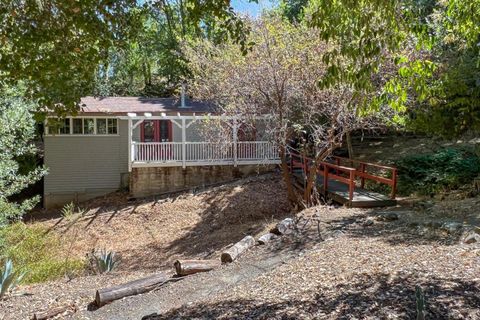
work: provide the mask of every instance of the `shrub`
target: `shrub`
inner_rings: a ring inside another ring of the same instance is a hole
[[[94,265],[96,271],[101,274],[110,272],[114,270],[119,265],[119,260],[116,256],[116,252],[113,251],[99,250],[98,251],[94,249],[91,254],[90,260],[92,265]]]
[[[19,272],[27,272],[22,282],[29,283],[40,282],[50,280],[64,276],[66,274],[77,274],[81,272],[85,269],[85,261],[78,259],[70,259],[62,253],[63,247],[61,242],[59,236],[49,232],[46,228],[39,226],[28,226],[23,223],[19,222],[10,225],[0,230],[0,257],[12,260],[17,267]]]
[[[11,259],[7,259],[3,268],[0,272],[0,299],[2,299],[8,292],[13,290],[17,284],[21,281],[25,273],[19,274],[13,270],[13,263]]]
[[[422,155],[414,155],[403,158],[396,163],[399,170],[398,189],[400,194],[408,195],[414,192],[425,195],[434,194],[442,191],[446,191],[456,189],[467,183],[470,183],[474,178],[480,174],[480,158],[474,151],[467,148],[443,148],[434,153]]]

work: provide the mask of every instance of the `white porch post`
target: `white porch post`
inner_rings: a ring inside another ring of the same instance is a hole
[[[185,118],[182,118],[181,124],[182,132],[182,166],[185,170],[186,166],[186,122]]]
[[[237,153],[237,147],[238,133],[238,129],[237,120],[235,119],[234,118],[232,127],[233,135],[233,152],[234,162],[234,166],[237,167],[238,158]]]
[[[132,164],[133,160],[134,150],[133,151],[134,146],[132,143],[132,120],[130,119],[128,119],[128,172],[131,172],[132,168]]]

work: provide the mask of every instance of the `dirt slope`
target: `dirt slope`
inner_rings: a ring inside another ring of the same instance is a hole
[[[151,293],[118,301],[93,312],[84,311],[75,315],[74,319],[139,319],[143,317],[147,320],[174,319],[408,319],[415,318],[415,286],[420,286],[424,290],[427,303],[427,319],[480,319],[480,247],[476,245],[466,245],[459,242],[459,234],[424,234],[410,227],[409,216],[399,212],[400,220],[392,222],[375,221],[372,226],[366,222],[377,213],[352,209],[320,207],[302,213],[306,218],[317,212],[322,216],[320,225],[321,237],[317,233],[317,223],[311,222],[299,233],[284,237],[265,247],[256,247],[232,264],[206,274],[195,275]]]

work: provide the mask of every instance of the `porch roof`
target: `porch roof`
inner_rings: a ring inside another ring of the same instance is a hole
[[[180,99],[176,98],[160,98],[138,97],[85,97],[81,99],[79,112],[86,114],[106,114],[127,115],[127,113],[137,113],[139,114],[147,112],[153,115],[159,115],[163,113],[173,113],[175,114],[179,112],[186,113],[214,113],[215,109],[213,105],[206,102],[186,99],[185,107],[181,107]]]

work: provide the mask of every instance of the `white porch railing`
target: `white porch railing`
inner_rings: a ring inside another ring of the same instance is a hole
[[[251,164],[278,163],[278,148],[268,141],[241,141],[236,144],[229,142],[186,142],[184,146],[182,142],[132,142],[132,164],[139,166],[143,165],[160,166],[175,166],[220,164]]]

